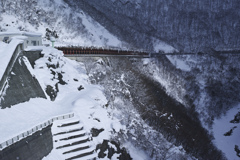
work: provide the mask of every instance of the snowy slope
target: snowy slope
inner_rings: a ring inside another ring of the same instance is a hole
[[[93,142],[96,144],[102,143],[103,139],[110,139],[113,132],[118,132],[121,130],[125,131],[125,126],[121,124],[119,120],[113,114],[121,114],[113,108],[107,107],[107,101],[101,87],[89,83],[83,64],[64,58],[62,52],[59,51],[50,47],[40,47],[43,49],[44,57],[36,61],[36,65],[32,73],[38,77],[41,84],[48,85],[54,85],[57,81],[52,73],[52,72],[59,73],[63,73],[63,80],[68,83],[64,85],[59,85],[59,92],[55,101],[53,102],[43,99],[33,99],[28,102],[16,105],[4,110],[0,110],[0,123],[1,129],[5,131],[0,133],[0,142],[7,140],[27,130],[32,127],[57,115],[72,112],[74,112],[77,118],[78,116],[86,131],[90,132],[91,128],[104,129],[98,136],[93,138]],[[50,64],[59,64],[59,68],[50,68],[46,65],[49,63],[49,57],[51,60]],[[44,159],[50,159],[56,157],[55,150],[47,157]],[[84,87],[84,89],[80,91],[77,89],[80,85]],[[132,147],[131,147],[131,151],[138,151]],[[138,154],[133,152],[133,156]]]
[[[228,55],[215,55],[211,56],[207,55],[191,55],[167,56],[171,63],[177,68],[181,70],[183,76],[185,73],[189,77],[195,77],[191,80],[195,82],[195,88],[199,87],[200,92],[194,92],[192,95],[193,98],[195,93],[194,103],[196,106],[196,110],[199,114],[199,117],[202,122],[202,125],[209,130],[209,132],[213,134],[214,140],[214,144],[225,154],[228,159],[239,159],[240,154],[239,148],[240,144],[239,137],[240,133],[239,118],[239,99],[239,71],[239,67],[238,62],[240,57],[236,54],[230,54]]]
[[[34,32],[38,32],[44,35],[44,38],[47,30],[57,36],[56,46],[64,46],[68,45],[81,46],[113,47],[128,49],[134,47],[121,39],[120,39],[108,31],[104,27],[83,11],[83,8],[73,5],[69,5],[62,0],[50,0],[52,1],[42,0],[37,1],[35,0],[24,0],[13,2],[9,0],[5,0],[4,5],[0,5],[0,31],[17,31],[21,30]],[[150,40],[153,44],[155,52],[173,52],[178,51],[166,43],[155,38],[151,38]],[[50,43],[48,41],[44,43]]]
[[[73,61],[63,57],[60,52],[54,49],[44,47],[43,49],[44,57],[36,61],[36,65],[34,70],[38,77],[43,77],[39,79],[42,84],[54,86],[58,81],[57,76],[56,78],[57,73],[62,73],[63,79],[67,84],[63,85],[58,84],[59,91],[56,99],[54,103],[61,105],[61,107],[69,109],[79,118],[85,129],[88,133],[92,128],[99,129],[97,130],[104,129],[97,137],[93,137],[93,142],[96,144],[101,144],[104,140],[108,140],[117,139],[127,150],[134,160],[135,159],[144,160],[151,159],[146,153],[137,146],[130,143],[126,143],[126,139],[118,135],[121,133],[127,137],[127,133],[132,131],[127,128],[125,122],[122,122],[125,114],[125,110],[122,110],[116,107],[112,106],[105,96],[104,89],[100,86],[91,84],[86,73],[85,65],[82,63]],[[166,141],[162,136],[162,141],[167,147],[172,148],[166,154],[172,155],[179,154],[185,154],[185,152],[181,146],[176,146]],[[141,120],[140,115],[135,112],[132,116],[135,118],[130,126],[135,126],[134,121],[139,124],[144,126],[145,133],[142,133],[147,135],[147,132],[151,132],[151,128]],[[45,159],[50,160],[59,155],[54,149],[51,154]],[[49,64],[54,65],[59,64],[59,68],[50,67],[49,69]],[[122,103],[122,99],[116,99],[115,103]],[[79,91],[77,87],[81,86],[85,89]],[[49,63],[49,57],[52,60]],[[54,71],[55,75],[52,74]],[[141,156],[140,158],[139,153]]]
[[[142,120],[137,112],[131,110],[133,120],[130,125],[131,130],[127,129],[124,117],[126,111],[112,106],[105,96],[104,89],[100,86],[90,84],[88,76],[86,73],[85,65],[82,63],[70,60],[64,57],[63,56],[62,52],[50,47],[38,47],[44,50],[43,51],[44,56],[35,62],[35,66],[31,73],[37,77],[43,88],[47,88],[47,86],[58,86],[57,98],[53,101],[42,99],[32,99],[28,102],[23,103],[16,105],[4,110],[0,110],[0,126],[5,132],[0,132],[1,142],[5,141],[33,127],[37,124],[41,123],[55,116],[66,113],[74,112],[76,117],[78,117],[85,130],[89,133],[93,127],[94,128],[99,130],[104,129],[97,137],[93,137],[93,142],[96,144],[101,144],[105,140],[111,140],[113,139],[121,141],[121,147],[125,147],[133,159],[138,159],[146,160],[151,159],[140,146],[136,146],[130,143],[131,142],[126,143],[128,133],[134,134],[135,130],[133,127],[136,125],[143,126],[143,135],[147,136],[148,132],[160,135],[153,130]],[[186,154],[181,146],[174,146],[161,136],[161,141],[163,146],[169,148],[169,150],[165,154],[173,158],[176,155]],[[55,149],[43,160],[49,160],[57,158],[61,160],[61,157]],[[120,99],[116,99],[114,103],[120,104],[124,102]],[[112,158],[120,156],[119,154],[115,154]],[[59,74],[62,74],[62,80],[59,79]],[[124,82],[124,74],[120,79]],[[120,132],[124,137],[118,137]],[[134,136],[132,141],[136,141],[135,136]],[[80,86],[85,89],[79,90]]]
[[[238,107],[232,109],[227,112],[227,114],[220,118],[215,120],[214,122],[213,129],[213,133],[215,138],[214,142],[218,148],[222,150],[225,154],[228,159],[231,160],[235,160],[239,159],[240,153],[240,151],[237,155],[236,148],[240,149],[239,148],[240,144],[240,137],[239,139],[240,133],[240,126],[239,119],[240,117],[238,115],[238,121],[233,122],[234,118],[236,115],[236,113],[240,114],[240,105],[236,106]]]
[[[51,30],[56,32],[59,37],[56,42],[56,44],[61,46],[66,45],[96,46],[107,46],[122,47],[123,43],[116,37],[110,33],[99,24],[86,14],[80,9],[73,11],[71,7],[67,5],[64,1],[60,0],[49,1],[43,0],[37,1],[32,0],[28,1],[17,1],[13,3],[10,1],[6,1],[6,5],[4,7],[0,6],[0,9],[5,8],[5,12],[1,13],[0,18],[0,25],[1,23],[0,31],[17,31],[22,30],[42,33],[45,37],[46,30],[47,28]],[[6,9],[6,8],[10,4],[10,8]]]
[[[32,74],[38,78],[42,87],[52,86],[54,91],[59,91],[54,102],[42,99],[33,99],[28,102],[16,105],[10,109],[0,110],[0,126],[5,132],[0,132],[0,142],[8,139],[54,116],[74,111],[89,132],[92,128],[105,129],[93,141],[98,144],[104,139],[116,138],[116,132],[131,133],[135,133],[134,129],[127,132],[126,124],[122,124],[124,117],[124,113],[111,106],[108,100],[105,96],[104,88],[91,84],[88,78],[88,70],[84,64],[75,62],[64,58],[61,52],[51,48],[43,47],[44,57],[38,60]],[[208,57],[201,58],[192,56],[167,56],[168,59],[175,68],[166,69],[166,64],[162,65],[162,70],[157,63],[162,63],[151,59],[144,59],[142,64],[147,74],[166,88],[166,92],[171,95],[178,101],[185,104],[185,95],[190,94],[194,97],[193,102],[196,106],[196,110],[199,114],[202,121],[203,126],[213,133],[216,146],[223,151],[228,159],[237,159],[236,152],[234,152],[235,145],[240,146],[238,139],[239,131],[239,124],[229,123],[239,111],[238,107],[232,107],[232,103],[221,110],[216,111],[209,104],[218,100],[210,98],[211,90],[207,92],[207,87],[215,85],[216,87],[222,89],[218,92],[230,96],[225,99],[230,99],[238,94],[234,91],[228,94],[227,90],[232,87],[222,87],[233,82],[238,84],[239,80],[239,75],[234,77],[229,74],[235,74],[234,69],[238,70],[238,59],[234,60],[230,57],[223,57],[223,61],[217,58],[207,59]],[[44,35],[47,28],[57,33],[59,37],[57,40],[56,45],[60,46],[65,45],[97,46],[107,47],[111,46],[124,48],[130,46],[113,35],[79,8],[67,4],[62,0],[41,0],[37,1],[33,0],[24,0],[13,2],[8,0],[5,6],[0,6],[0,12],[4,7],[5,11],[0,13],[0,31],[17,31],[22,30],[42,33]],[[144,150],[139,153],[139,148],[128,143],[122,145],[126,147],[132,157],[146,159],[150,159]],[[155,39],[152,39],[154,50],[157,51],[173,52],[177,50],[165,43]],[[174,146],[163,138],[163,144],[172,148],[166,154],[170,155],[177,152],[185,154],[185,151],[179,146]],[[145,130],[152,130],[140,118],[136,112],[131,111],[133,119],[140,119],[138,124],[148,128]],[[126,76],[124,74],[115,80],[128,86],[125,82]],[[199,94],[194,92],[191,88],[190,81],[197,84],[192,87],[199,88]],[[113,100],[121,106],[125,106],[121,99]],[[0,55],[6,45],[0,42]],[[205,125],[207,120],[210,124],[213,120],[212,129]],[[230,136],[223,135],[232,129],[234,133]],[[103,60],[93,63],[100,66]],[[129,96],[129,90],[124,90],[123,93]],[[53,151],[47,158],[51,159],[55,151]],[[55,68],[49,68],[48,65],[59,66]],[[80,91],[78,89],[81,85],[84,89]],[[189,80],[183,78],[195,77]],[[60,75],[64,75],[61,80]],[[219,86],[218,79],[221,82]],[[226,101],[222,100],[220,104]],[[212,106],[218,106],[217,103]],[[46,43],[50,42],[45,39]],[[237,88],[233,86],[233,90]]]
[[[0,110],[1,123],[0,123],[1,129],[5,131],[0,133],[0,142],[7,140],[19,134],[40,123],[49,119],[54,116],[61,114],[68,113],[72,111],[75,112],[75,116],[79,117],[80,121],[84,124],[86,130],[90,133],[90,129],[94,127],[99,129],[104,128],[104,130],[97,138],[93,139],[96,144],[101,143],[103,139],[109,139],[111,135],[112,130],[118,131],[124,128],[117,119],[113,117],[110,113],[112,112],[110,108],[104,108],[107,102],[105,96],[104,96],[100,87],[89,84],[87,77],[84,71],[84,66],[73,61],[68,60],[62,56],[61,52],[51,48],[43,48],[44,57],[36,62],[36,66],[34,70],[34,74],[41,78],[38,80],[42,83],[46,85],[55,83],[55,80],[51,80],[51,70],[45,65],[49,57],[53,59],[52,63],[61,63],[61,67],[55,70],[57,72],[64,72],[66,79],[63,79],[69,84],[65,85],[59,85],[59,89],[60,91],[55,102],[43,99],[33,99],[28,102],[16,105],[10,108],[4,110]],[[81,85],[85,88],[79,92],[78,89],[79,85]],[[100,121],[96,121],[97,118]]]

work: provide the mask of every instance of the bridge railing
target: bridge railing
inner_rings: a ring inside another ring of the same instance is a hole
[[[42,123],[38,125],[37,125],[31,129],[24,132],[4,142],[0,144],[0,150],[2,150],[7,147],[13,144],[26,137],[31,135],[36,132],[43,129],[44,128],[52,124],[54,121],[59,120],[66,119],[74,117],[74,113],[71,113],[67,114],[54,117],[49,120]]]
[[[66,56],[71,55],[75,55],[79,54],[82,55],[113,55],[130,55],[135,56],[139,55],[140,56],[149,55],[150,52],[145,51],[141,50],[127,50],[112,48],[107,48],[85,47],[55,47],[58,49],[62,51],[65,55]]]
[[[120,51],[118,52],[122,51],[127,52],[133,51],[138,52],[151,52],[146,50],[141,49],[127,48],[122,48],[110,46],[106,47],[89,46],[58,46],[54,48],[68,48],[75,49],[90,50],[102,50],[106,51],[111,50]]]

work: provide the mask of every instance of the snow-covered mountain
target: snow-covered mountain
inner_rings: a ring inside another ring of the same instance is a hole
[[[51,34],[57,37],[57,45],[70,45],[93,46],[108,46],[123,47],[124,43],[122,42],[116,37],[111,34],[104,28],[100,24],[95,21],[89,16],[79,9],[73,11],[71,7],[67,4],[61,0],[49,1],[40,0],[42,1],[31,0],[11,1],[5,0],[0,2],[1,4],[0,11],[1,9],[0,20],[1,25],[0,28],[1,31],[25,31],[38,32],[43,34],[43,36],[47,38],[47,34]]]
[[[35,62],[34,73],[44,90],[50,90],[48,100],[38,99],[32,99],[28,102],[16,105],[11,108],[0,111],[0,126],[5,132],[0,135],[2,141],[10,138],[18,133],[27,129],[49,117],[74,111],[89,133],[99,132],[98,136],[93,137],[93,142],[100,147],[96,150],[100,158],[111,159],[122,157],[125,153],[135,159],[238,159],[240,155],[240,143],[239,139],[240,131],[239,117],[240,109],[239,101],[240,83],[239,61],[240,57],[238,54],[221,55],[177,55],[156,57],[146,59],[124,58],[83,58],[81,62],[72,61],[64,57],[62,53],[52,48],[43,47],[44,56]],[[172,1],[112,0],[99,1],[91,0],[86,1],[58,0],[21,0],[17,1],[1,0],[0,5],[0,31],[29,31],[42,33],[46,44],[50,35],[55,36],[57,40],[56,45],[92,46],[145,49],[155,51],[173,52],[179,50],[191,52],[209,51],[209,47],[214,49],[221,48],[230,48],[235,49],[239,44],[239,17],[239,5],[234,1],[228,2],[208,1],[198,2],[182,1],[178,3]],[[45,160],[60,158],[58,152],[54,150]],[[108,149],[104,151],[102,146],[108,144]],[[28,117],[23,115],[31,115],[31,122]],[[113,156],[110,148],[115,149]],[[9,129],[7,122],[13,126]],[[121,152],[116,151],[119,146]],[[175,48],[168,45],[172,44]]]
[[[94,19],[93,19],[89,13],[83,10],[86,6],[82,7],[74,4],[68,3],[68,1],[62,0],[53,0],[49,1],[43,0],[39,1],[33,0],[28,0],[14,1],[5,0],[1,1],[0,12],[1,10],[0,21],[1,25],[0,27],[0,31],[14,31],[19,30],[40,32],[47,38],[49,33],[56,37],[58,37],[56,45],[63,46],[61,45],[87,46],[110,47],[114,47],[132,49],[130,48],[141,49],[147,49],[149,48],[140,47],[128,42],[123,38],[113,32],[110,33],[104,26]],[[155,51],[161,51],[172,52],[177,50],[170,46],[166,43],[156,38],[152,37],[150,41],[154,43],[154,47]]]
[[[240,35],[239,29],[240,25],[240,12],[239,14],[240,6],[238,0],[201,0],[196,1],[190,0],[157,0],[153,1],[135,0],[106,0],[102,1],[94,0],[84,0],[80,1],[70,0],[65,0],[68,4],[75,5],[77,9],[79,7],[95,19],[106,28],[113,33],[127,42],[138,47],[152,50],[156,44],[152,39],[154,38],[168,43],[180,51],[187,52],[209,52],[213,49],[219,50],[224,49],[232,49],[236,48],[239,49],[240,43],[239,39]]]

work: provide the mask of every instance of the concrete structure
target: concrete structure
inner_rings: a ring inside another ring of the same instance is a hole
[[[33,67],[35,60],[41,57],[41,51],[31,51],[29,52],[25,51],[21,51],[15,58],[13,55],[11,62],[8,66],[6,71],[1,81],[0,88],[2,85],[2,92],[0,95],[2,99],[1,101],[0,99],[0,109],[2,108],[11,107],[12,105],[16,105],[16,104],[28,101],[32,98],[46,98],[46,96],[37,79],[34,77],[32,75],[28,69],[24,61],[23,56],[25,56],[29,59],[27,59]],[[12,72],[15,74],[10,74]]]
[[[42,46],[42,34],[26,32],[0,32],[0,41],[2,41],[8,43],[14,38],[20,39],[24,41],[23,46],[24,49],[28,47],[29,46]]]
[[[51,125],[36,132],[30,136],[27,137],[19,141],[0,151],[0,159],[3,160],[40,160],[50,153],[53,148],[53,143],[51,129]]]

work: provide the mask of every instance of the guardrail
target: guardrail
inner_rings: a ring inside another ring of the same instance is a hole
[[[30,135],[31,135],[36,132],[52,124],[54,121],[59,120],[66,119],[74,117],[74,113],[68,113],[70,114],[62,115],[58,116],[51,119],[34,127],[31,129],[16,136],[0,144],[0,151],[9,146]]]

